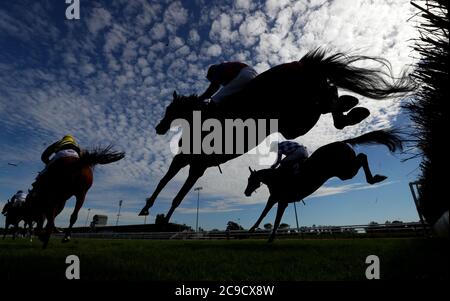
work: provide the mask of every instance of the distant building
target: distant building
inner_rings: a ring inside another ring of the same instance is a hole
[[[95,215],[94,214],[93,219],[90,225],[92,228],[100,226],[106,226],[107,224],[108,216],[104,215]]]

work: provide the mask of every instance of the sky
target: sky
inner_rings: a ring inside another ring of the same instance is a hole
[[[110,226],[116,222],[119,200],[124,200],[119,224],[144,224],[144,218],[136,216],[167,169],[173,157],[169,145],[173,132],[163,136],[156,135],[154,127],[162,117],[174,90],[182,94],[202,93],[208,85],[205,75],[209,65],[224,61],[242,61],[262,72],[276,65],[300,59],[305,53],[322,46],[334,52],[343,51],[386,58],[391,62],[395,76],[415,63],[411,45],[417,33],[410,18],[416,13],[408,0],[325,0],[212,1],[198,0],[182,1],[138,0],[80,1],[80,19],[66,20],[66,1],[1,0],[0,5],[0,206],[18,190],[28,190],[37,172],[44,167],[39,158],[45,147],[68,133],[75,136],[83,148],[113,144],[117,150],[126,150],[126,158],[117,163],[96,167],[94,183],[79,214],[76,226],[85,226],[89,207],[91,220],[93,214],[107,214]],[[402,162],[408,155],[391,153],[383,146],[359,146],[355,151],[367,153],[372,171],[388,176],[387,180],[377,185],[367,185],[362,170],[352,180],[342,181],[334,177],[297,207],[300,226],[366,224],[372,221],[382,222],[389,220],[418,221],[417,215],[408,185],[419,175],[419,159]],[[267,188],[261,188],[249,198],[243,195],[249,173],[248,166],[259,169],[257,156],[247,154],[221,166],[223,174],[216,168],[209,169],[196,185],[204,187],[200,194],[199,226],[205,229],[224,229],[228,221],[236,221],[247,229],[255,222],[265,205],[268,195]],[[324,115],[309,133],[296,139],[312,151],[325,144],[359,135],[372,130],[395,126],[402,129],[415,129],[400,106],[405,99],[371,100],[359,97],[360,103],[370,110],[371,115],[360,124],[338,131],[333,127],[330,115]],[[173,198],[187,176],[186,168],[162,191],[145,222],[152,223],[157,213],[167,213]],[[191,191],[172,217],[173,222],[195,226],[197,194]],[[70,199],[56,221],[57,226],[66,226],[74,205],[74,199]],[[296,226],[293,204],[284,213],[283,222]],[[263,221],[273,223],[275,207]]]

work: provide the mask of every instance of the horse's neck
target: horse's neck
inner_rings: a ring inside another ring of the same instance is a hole
[[[215,108],[192,111],[185,119],[190,130],[183,133],[182,139],[188,139],[190,142],[189,147],[193,147],[194,143],[198,143],[194,138],[200,138],[202,143],[205,136],[208,136],[209,139],[220,140],[220,143],[214,140],[214,145],[220,145],[223,155],[231,144],[232,152],[235,156],[231,156],[227,153],[228,160],[241,155],[257,147],[269,135],[279,130],[276,125],[267,118],[264,123],[251,118],[251,113],[235,110],[226,110],[220,105]],[[203,127],[205,121],[209,121],[213,118],[220,123],[216,126],[217,123],[212,123],[210,129],[206,131]],[[239,131],[235,129],[240,126],[244,127],[243,131],[251,131],[246,135],[240,136],[236,134]],[[244,147],[242,150],[237,147],[238,144]],[[231,134],[232,141],[229,140]]]
[[[260,181],[268,186],[269,186],[273,183],[274,177],[274,170],[272,169],[263,169],[258,171],[257,172],[257,176],[259,180]]]

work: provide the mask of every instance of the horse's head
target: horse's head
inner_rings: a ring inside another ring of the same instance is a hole
[[[247,197],[251,196],[251,195],[255,190],[261,186],[261,182],[257,174],[257,171],[253,170],[249,167],[250,173],[250,175],[248,179],[248,183],[246,188],[245,190],[245,194]]]
[[[167,106],[165,114],[163,118],[155,128],[158,135],[165,135],[170,128],[173,121],[177,119],[188,119],[189,116],[192,116],[192,112],[195,110],[201,110],[202,106],[202,101],[201,103],[196,95],[187,96],[183,96],[179,95],[174,90],[173,97],[173,101]]]
[[[12,205],[12,204],[13,203],[8,200],[6,204],[4,206],[2,212],[2,214],[6,216],[7,213],[10,209]]]

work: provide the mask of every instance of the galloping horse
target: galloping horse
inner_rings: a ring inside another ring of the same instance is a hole
[[[7,232],[8,229],[10,225],[13,225],[14,229],[13,235],[13,239],[15,239],[17,231],[18,231],[19,224],[23,219],[24,223],[25,221],[24,228],[27,228],[28,223],[27,222],[24,209],[24,202],[13,203],[9,199],[6,204],[5,204],[3,208],[2,213],[5,217],[5,228],[4,232],[3,239],[5,239]],[[28,226],[31,228],[31,225]]]
[[[103,149],[99,149],[92,151],[85,151],[81,153],[80,158],[67,157],[59,159],[52,164],[52,169],[49,173],[47,178],[37,183],[28,195],[25,204],[30,219],[37,215],[44,214],[47,220],[45,231],[41,233],[39,238],[44,242],[43,247],[46,248],[50,237],[54,229],[54,222],[56,217],[63,209],[67,200],[72,196],[76,196],[76,204],[73,212],[70,218],[70,224],[65,233],[64,241],[70,240],[72,227],[77,219],[78,213],[84,202],[87,193],[93,182],[93,167],[98,164],[108,164],[122,159],[126,155],[122,152],[112,152],[110,146]],[[42,230],[42,222],[36,229],[38,232]]]
[[[250,232],[256,229],[275,203],[279,203],[273,230],[268,242],[272,242],[281,221],[282,216],[289,203],[301,200],[310,195],[323,185],[327,180],[335,176],[342,180],[347,180],[353,178],[361,167],[363,168],[366,178],[367,183],[374,184],[384,180],[388,177],[376,174],[372,175],[368,163],[367,156],[363,153],[356,154],[351,145],[364,144],[382,144],[388,147],[391,152],[395,151],[402,148],[402,142],[398,135],[393,130],[381,130],[371,132],[355,138],[328,144],[319,148],[302,164],[299,174],[295,175],[287,175],[279,170],[271,169],[266,169],[254,171],[249,167],[251,173],[248,179],[248,184],[245,190],[245,195],[249,196],[264,183],[269,187],[270,196],[264,209],[257,222],[250,228]]]
[[[392,83],[386,80],[385,76],[389,77],[390,67],[388,62],[382,59],[363,56],[350,56],[340,53],[325,57],[325,52],[319,49],[305,55],[301,60],[276,66],[254,78],[243,90],[225,99],[219,104],[215,106],[206,105],[194,95],[189,97],[179,96],[174,92],[172,103],[166,108],[165,116],[156,127],[157,134],[165,134],[170,128],[173,121],[177,119],[185,119],[194,128],[195,123],[193,111],[201,111],[201,122],[213,118],[224,124],[226,119],[238,120],[278,119],[278,127],[275,131],[279,132],[289,140],[305,134],[316,124],[321,114],[332,113],[336,129],[341,129],[346,126],[358,123],[370,114],[366,108],[355,107],[358,102],[356,98],[346,95],[338,98],[337,87],[374,99],[383,99],[390,96],[403,95],[413,89],[408,78],[404,76],[397,80],[390,77]],[[190,165],[188,178],[173,200],[172,205],[166,217],[167,222],[187,193],[207,168],[219,165],[241,155],[249,150],[249,144],[244,142],[244,151],[230,154],[208,153],[192,154],[180,153],[175,156],[165,176],[161,179],[154,192],[147,200],[139,215],[148,215],[158,195],[168,182],[185,166]],[[365,60],[376,61],[384,66],[386,70],[355,67],[353,64]],[[272,127],[262,136],[258,134],[256,146],[271,133]],[[183,133],[183,139],[188,134],[187,140],[193,145],[193,133]],[[202,138],[209,133],[201,132]],[[221,145],[225,145],[225,134],[223,140]],[[255,131],[259,132],[259,122]],[[343,113],[352,109],[347,115]]]

